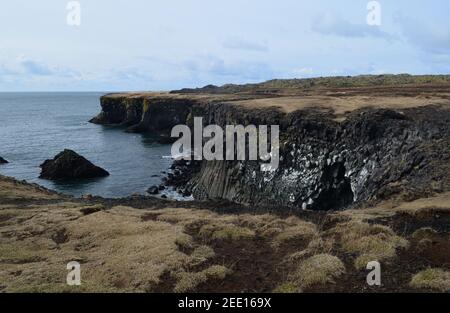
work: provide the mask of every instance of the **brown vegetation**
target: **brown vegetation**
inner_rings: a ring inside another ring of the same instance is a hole
[[[84,292],[88,291],[181,292],[189,291],[242,292],[389,291],[443,291],[447,288],[450,258],[445,252],[449,249],[448,221],[450,217],[448,193],[410,202],[384,202],[375,207],[361,208],[335,213],[312,214],[304,213],[297,216],[281,216],[265,213],[220,214],[211,210],[175,206],[170,202],[158,202],[158,209],[153,205],[140,205],[138,209],[128,203],[124,206],[99,199],[96,203],[62,197],[39,187],[0,177],[0,287],[3,292]],[[365,281],[365,263],[375,260],[381,261],[383,268],[383,287],[368,289]],[[74,288],[66,285],[66,264],[71,261],[80,261],[82,272],[82,285]]]

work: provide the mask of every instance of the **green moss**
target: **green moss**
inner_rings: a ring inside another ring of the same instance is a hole
[[[144,99],[143,102],[143,113],[147,113],[149,109],[150,104],[148,99]]]

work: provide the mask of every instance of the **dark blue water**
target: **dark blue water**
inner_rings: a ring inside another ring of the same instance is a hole
[[[161,171],[167,171],[172,161],[165,156],[170,155],[170,146],[158,144],[150,135],[132,134],[126,133],[121,129],[88,123],[89,119],[100,112],[99,97],[104,93],[0,93],[0,155],[11,163],[0,166],[0,174],[36,183],[57,191],[78,196],[85,194],[90,194],[108,197],[117,197],[128,196],[134,193],[144,193],[148,187],[161,183]],[[74,182],[55,182],[39,179],[40,170],[39,166],[44,160],[52,158],[58,153],[66,148],[74,150],[95,164],[108,170],[111,175],[106,178]]]

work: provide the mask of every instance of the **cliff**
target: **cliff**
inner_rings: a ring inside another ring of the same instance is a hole
[[[398,87],[386,86],[315,89],[295,88],[245,88],[232,93],[223,91],[218,87],[195,90],[183,90],[166,94],[133,94],[107,95],[101,98],[102,112],[93,122],[128,126],[128,131],[150,131],[167,136],[174,125],[181,124],[192,125],[193,116],[204,117],[205,124],[232,125],[280,125],[280,165],[276,171],[262,172],[258,161],[203,161],[194,169],[184,166],[171,175],[169,182],[176,184],[177,179],[185,181],[188,172],[188,183],[180,186],[183,192],[191,192],[196,199],[224,199],[248,205],[262,205],[301,209],[328,210],[347,208],[357,203],[368,201],[377,201],[393,196],[410,199],[450,190],[450,181],[448,177],[450,156],[450,132],[449,89],[447,85],[405,86]]]

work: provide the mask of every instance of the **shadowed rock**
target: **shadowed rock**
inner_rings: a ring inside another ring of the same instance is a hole
[[[1,157],[0,158],[0,164],[5,164],[10,163],[8,161]]]
[[[154,195],[158,194],[159,192],[159,188],[157,186],[154,186],[150,187],[147,191],[147,193]]]
[[[60,153],[52,160],[47,160],[42,164],[40,166],[42,170],[40,177],[41,178],[53,180],[66,179],[79,179],[103,177],[110,175],[107,171],[93,164],[89,161],[75,152],[67,149]]]

